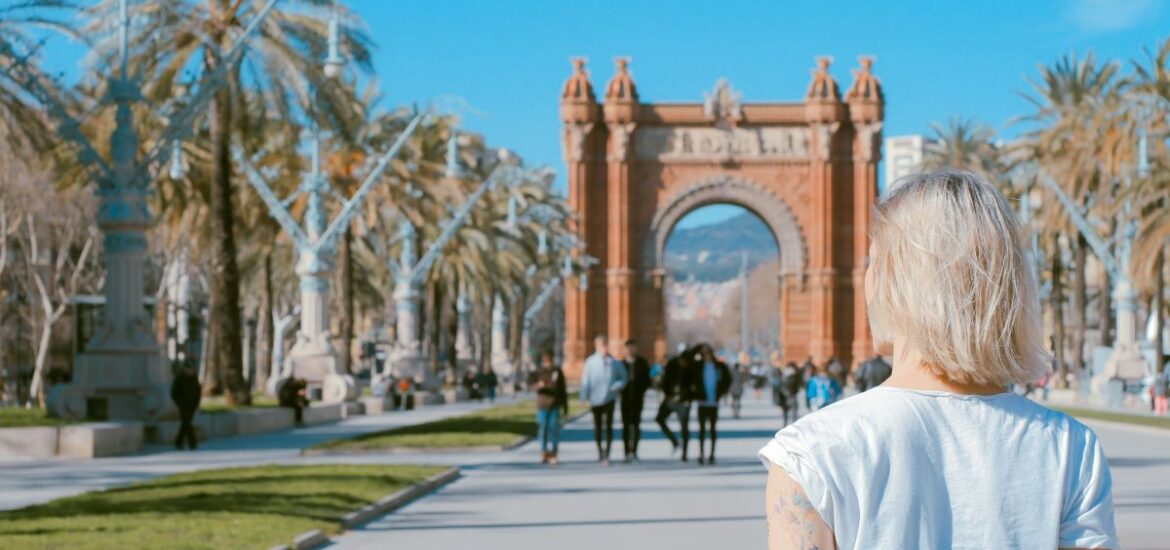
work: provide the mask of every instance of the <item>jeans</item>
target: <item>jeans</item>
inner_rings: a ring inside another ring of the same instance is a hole
[[[688,425],[690,413],[690,402],[672,402],[668,400],[664,400],[661,404],[655,420],[669,441],[676,447],[680,445],[679,441],[669,427],[666,422],[672,414],[677,415],[680,423],[681,447],[682,455],[684,459],[687,455],[687,448],[690,434]]]
[[[594,425],[595,439],[599,455],[599,459],[608,459],[611,450],[613,437],[613,420],[615,405],[613,401],[600,406],[593,406],[591,409],[594,421]],[[605,436],[605,441],[603,447],[603,429]]]
[[[698,408],[700,459],[704,457],[705,451],[704,443],[709,434],[710,439],[710,453],[708,456],[713,460],[715,453],[715,448],[717,436],[716,427],[719,412],[718,405],[714,405],[700,404]]]
[[[625,455],[628,457],[637,455],[637,450],[641,437],[640,425],[641,417],[644,406],[644,400],[637,398],[623,398],[621,404],[623,443]]]
[[[537,409],[536,415],[538,428],[537,437],[542,452],[551,453],[555,454],[558,450],[560,435],[560,414],[561,410],[558,408],[551,408],[549,409]]]

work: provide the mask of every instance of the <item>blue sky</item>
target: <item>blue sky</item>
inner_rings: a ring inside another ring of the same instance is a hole
[[[719,77],[727,77],[747,102],[800,100],[817,55],[835,56],[832,72],[846,88],[859,54],[876,55],[875,72],[887,90],[886,135],[928,133],[930,123],[956,116],[976,118],[1012,135],[1005,123],[1028,109],[1017,93],[1029,87],[1024,78],[1067,51],[1129,61],[1170,35],[1170,2],[1147,0],[818,1],[602,0],[589,1],[533,0],[427,1],[349,0],[347,4],[365,18],[377,43],[376,68],[388,106],[458,96],[476,110],[465,115],[465,126],[486,135],[491,145],[513,148],[531,164],[549,164],[562,172],[558,102],[561,85],[570,72],[569,56],[587,56],[595,87],[602,89],[613,73],[613,56],[627,55],[643,101],[699,101]],[[77,49],[62,45],[48,49],[48,66],[68,72],[76,71]],[[685,219],[684,227],[721,219],[735,210],[717,208]]]

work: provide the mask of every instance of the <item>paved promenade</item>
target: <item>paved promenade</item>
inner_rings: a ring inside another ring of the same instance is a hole
[[[440,418],[480,408],[486,404],[463,404],[351,419],[345,422],[257,436],[208,441],[197,452],[177,451],[158,446],[139,456],[89,460],[0,461],[0,510],[182,471],[273,463],[411,463],[460,465],[465,477],[434,494],[339,538],[331,547],[350,549],[396,548],[506,550],[542,549],[554,546],[561,550],[640,547],[682,549],[763,548],[765,529],[761,505],[765,471],[753,455],[780,425],[774,407],[750,397],[745,400],[744,419],[732,419],[726,406],[722,412],[717,466],[700,468],[693,460],[696,453],[692,440],[692,463],[682,464],[670,456],[669,446],[653,423],[654,399],[646,406],[641,464],[621,464],[620,430],[615,430],[614,464],[607,469],[596,464],[589,417],[565,427],[560,467],[539,466],[533,443],[510,452],[412,453],[326,457],[300,457],[300,448],[323,440]],[[1170,438],[1170,431],[1088,421],[1101,437],[1114,474],[1118,526],[1125,549],[1170,549]]]
[[[460,403],[371,416],[359,416],[340,422],[265,434],[214,439],[201,443],[197,451],[176,451],[173,446],[151,445],[140,455],[83,460],[77,459],[0,459],[0,510],[21,507],[79,493],[122,485],[137,481],[185,471],[274,463],[386,462],[375,457],[309,458],[300,456],[300,449],[322,441],[448,417],[489,406],[485,403]]]
[[[589,418],[583,418],[565,429],[561,465],[550,469],[535,463],[535,447],[531,444],[511,452],[463,458],[465,477],[436,493],[339,538],[333,547],[341,549],[422,548],[429,550],[461,550],[473,546],[479,550],[534,550],[553,547],[563,550],[595,550],[599,548],[669,548],[673,550],[764,547],[766,530],[762,510],[764,471],[754,454],[781,424],[770,404],[748,397],[741,420],[732,420],[726,407],[722,412],[717,466],[684,465],[669,456],[669,446],[654,424],[649,403],[643,421],[644,440],[641,464],[628,465],[617,462],[607,469],[597,465]],[[1170,549],[1170,449],[1170,431],[1098,422],[1087,422],[1100,434],[1113,469],[1118,526],[1124,548],[1131,550]],[[621,457],[620,435],[613,456]]]

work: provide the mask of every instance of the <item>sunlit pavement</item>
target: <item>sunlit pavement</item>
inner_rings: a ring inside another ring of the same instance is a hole
[[[561,550],[643,548],[758,548],[764,540],[765,526],[761,507],[765,472],[754,454],[779,426],[775,408],[766,400],[756,402],[753,395],[745,400],[744,419],[734,420],[725,406],[721,414],[716,466],[698,466],[696,434],[691,443],[691,461],[685,464],[670,456],[670,445],[653,422],[657,402],[649,398],[642,422],[641,464],[623,464],[620,430],[616,428],[611,467],[599,466],[592,437],[592,420],[587,416],[567,426],[563,433],[560,465],[553,467],[539,465],[535,444],[525,446],[492,463],[464,467],[464,478],[394,514],[382,518],[336,540],[336,548],[502,549],[555,548]],[[697,422],[692,412],[691,428],[697,431]],[[620,428],[620,413],[614,423]]]
[[[675,549],[764,548],[766,531],[762,508],[765,473],[754,454],[781,425],[776,409],[768,401],[746,397],[743,418],[735,421],[726,407],[722,409],[716,467],[700,467],[693,461],[697,453],[692,440],[692,462],[683,465],[669,455],[669,445],[653,423],[654,404],[648,403],[643,418],[642,463],[621,464],[620,430],[615,433],[614,464],[608,469],[597,464],[590,419],[584,417],[566,428],[561,450],[562,464],[553,468],[538,464],[534,444],[507,453],[460,455],[444,461],[442,455],[428,456],[431,461],[463,464],[464,477],[434,494],[337,539],[331,548],[354,549],[399,548],[439,550],[475,548],[482,550],[663,548]],[[1088,422],[1101,437],[1113,469],[1118,527],[1126,549],[1170,549],[1170,432],[1099,422]]]
[[[87,460],[75,459],[0,459],[0,510],[16,508],[47,501],[54,498],[123,485],[137,481],[185,471],[275,463],[394,462],[379,456],[329,457],[300,457],[300,449],[323,441],[439,419],[487,407],[489,403],[461,403],[454,405],[436,406],[369,416],[359,416],[339,422],[264,434],[215,439],[201,443],[198,451],[177,451],[172,446],[156,445],[148,446],[144,454]]]
[[[181,471],[273,463],[412,463],[460,465],[465,476],[438,492],[337,539],[336,548],[498,549],[618,550],[631,547],[686,549],[763,548],[765,531],[762,509],[764,471],[753,455],[780,426],[777,410],[766,400],[757,401],[750,395],[744,400],[744,419],[734,420],[725,406],[722,410],[716,467],[698,467],[696,441],[691,442],[692,461],[685,465],[670,456],[669,446],[652,420],[656,402],[650,398],[643,416],[642,463],[631,465],[621,463],[620,429],[616,429],[611,468],[597,465],[590,418],[583,418],[565,428],[559,467],[538,465],[534,443],[509,452],[413,453],[301,458],[299,448],[327,439],[460,414],[488,404],[464,404],[350,419],[341,423],[249,437],[236,437],[207,442],[196,452],[174,451],[158,445],[143,455],[92,460],[0,461],[0,509],[15,508],[81,492],[111,487]],[[1124,548],[1131,550],[1170,549],[1170,431],[1087,421],[1100,435],[1112,465],[1117,522]],[[698,425],[692,413],[692,430]]]

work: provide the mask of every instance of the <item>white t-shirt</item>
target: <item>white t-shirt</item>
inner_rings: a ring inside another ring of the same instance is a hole
[[[987,549],[1119,548],[1114,525],[1110,469],[1094,432],[1076,420],[1012,393],[980,396],[879,387],[828,406],[780,430],[758,454],[765,464],[776,464],[801,486],[834,535],[840,549],[909,548]]]

